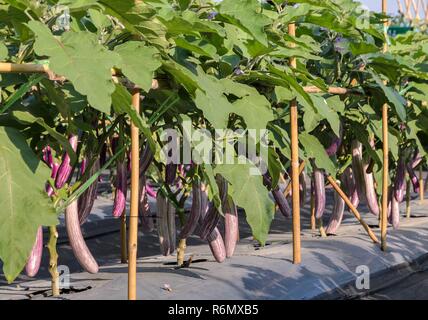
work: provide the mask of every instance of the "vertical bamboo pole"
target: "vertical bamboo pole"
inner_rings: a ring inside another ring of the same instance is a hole
[[[387,226],[388,196],[388,185],[389,163],[389,153],[388,120],[388,105],[384,104],[382,108],[382,121],[383,143],[383,163],[382,196],[381,228],[381,248],[384,252],[387,247],[386,239],[387,237]],[[382,11],[385,15],[387,12],[387,0],[382,0]],[[384,25],[384,31],[386,37],[387,35],[388,22],[386,19]],[[388,46],[386,42],[384,45],[384,52],[388,51]]]
[[[301,261],[300,217],[299,172],[299,163],[298,121],[297,99],[294,99],[290,105],[291,142],[291,158],[292,180],[292,207],[293,239],[293,263],[298,265]],[[296,34],[296,27],[294,23],[290,23],[288,32],[293,38]],[[297,68],[297,62],[295,57],[290,58],[290,68]]]
[[[139,177],[139,132],[138,127],[131,123],[131,206],[129,219],[128,260],[128,300],[136,300],[136,292],[137,250],[138,228],[138,209]],[[132,96],[132,104],[138,114],[140,111],[140,94],[139,89],[133,89]]]
[[[126,209],[125,209],[121,217],[120,226],[121,246],[121,263],[123,264],[127,263],[127,234],[126,215]]]

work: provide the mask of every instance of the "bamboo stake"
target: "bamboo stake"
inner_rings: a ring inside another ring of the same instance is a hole
[[[121,225],[120,225],[121,245],[121,263],[123,264],[127,263],[128,259],[127,254],[127,234],[126,215],[126,209],[125,209],[121,216],[121,220],[120,221]]]
[[[299,155],[298,126],[298,119],[297,100],[295,99],[290,103],[291,143],[291,149],[292,189],[292,212],[293,234],[293,263],[297,264],[301,263],[301,246],[300,231],[301,233],[300,224],[300,216],[299,171]],[[296,24],[290,23],[288,32],[291,37],[295,37],[296,33]],[[297,68],[297,61],[294,57],[290,59],[290,68]]]
[[[128,300],[136,300],[136,286],[137,256],[138,225],[139,181],[139,131],[137,125],[136,127],[132,121],[131,126],[131,207],[129,220],[128,259],[129,259],[128,266]],[[132,96],[132,104],[138,114],[140,111],[140,94],[139,89],[133,89]]]
[[[383,143],[383,167],[382,190],[382,200],[381,223],[381,248],[384,252],[387,247],[386,239],[387,241],[387,223],[388,201],[388,185],[389,163],[389,148],[388,125],[388,105],[384,104],[382,108],[382,121]],[[387,11],[387,0],[382,0],[382,11],[385,15]],[[387,34],[388,21],[385,19],[384,26],[385,37]],[[384,53],[389,49],[386,42],[384,45]]]
[[[58,234],[56,226],[50,226],[49,229],[50,234],[49,241],[47,246],[49,253],[50,258],[49,263],[49,271],[51,275],[51,281],[52,294],[55,298],[60,295],[59,280],[59,273],[57,269],[58,261],[58,254],[56,250],[57,241],[58,237]]]
[[[358,211],[352,203],[348,196],[346,195],[331,175],[328,175],[327,178],[329,182],[333,188],[345,202],[348,207],[349,207],[351,211],[366,231],[375,244],[379,242],[376,236],[371,229],[363,219]]]

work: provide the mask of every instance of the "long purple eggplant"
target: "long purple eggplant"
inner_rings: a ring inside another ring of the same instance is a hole
[[[170,247],[169,250],[171,254],[175,251],[176,247],[177,234],[176,229],[176,210],[174,206],[171,201],[167,198],[167,215],[168,225],[169,243]]]
[[[122,215],[126,207],[127,184],[127,166],[125,161],[118,161],[117,164],[116,186],[113,212],[113,216],[117,218]]]
[[[369,164],[365,164],[364,167],[364,179],[365,183],[366,195],[367,205],[370,211],[370,212],[376,216],[378,216],[380,212],[379,204],[374,181],[374,174],[372,173],[366,173],[366,170]]]
[[[80,265],[89,273],[97,273],[99,269],[98,265],[96,261],[93,257],[86,244],[84,238],[82,234],[78,217],[78,208],[77,201],[74,201],[66,208],[65,213],[65,223],[68,236],[73,252]]]
[[[156,198],[157,197],[157,193],[149,183],[146,184],[146,189],[147,195],[153,198]]]
[[[355,181],[356,188],[358,193],[359,199],[366,202],[366,191],[365,186],[364,169],[363,158],[362,143],[357,140],[353,140],[351,145],[352,149],[352,170]]]
[[[152,232],[154,229],[154,224],[153,219],[150,215],[150,207],[148,202],[148,198],[146,188],[146,180],[144,176],[140,178],[139,189],[140,187],[139,199],[139,214],[143,231],[148,232]]]
[[[166,256],[170,255],[170,247],[171,249],[170,241],[170,237],[168,227],[168,206],[167,199],[163,196],[161,192],[158,192],[156,200],[157,200],[157,213],[156,224],[159,240],[160,247],[162,255]]]
[[[54,162],[52,154],[52,150],[51,150],[50,146],[46,146],[43,150],[42,152],[43,154],[43,159],[46,164],[51,168],[53,168],[53,164]]]
[[[350,199],[353,205],[353,206],[357,208],[359,204],[359,199],[353,172],[350,166],[344,171],[343,176],[343,182],[345,189],[346,193]]]
[[[332,142],[330,146],[326,149],[326,153],[331,157],[331,156],[336,155],[337,152],[342,142],[342,139],[335,137]]]
[[[313,177],[314,185],[313,183],[314,190],[313,190],[315,198],[315,216],[318,220],[322,217],[325,210],[326,202],[325,183],[325,179],[323,170],[315,168],[313,173]]]
[[[398,229],[399,228],[400,218],[400,212],[399,203],[395,197],[396,196],[392,196],[390,202],[390,214],[388,219],[389,221],[392,225],[394,229]]]
[[[201,185],[200,181],[194,180],[192,187],[192,205],[189,216],[180,233],[179,238],[184,239],[188,238],[195,230],[198,224],[199,218],[201,214],[202,210],[202,194]]]
[[[210,202],[208,210],[203,220],[201,227],[200,236],[202,239],[206,239],[213,231],[215,227],[217,227],[218,223],[220,219],[220,214],[217,208],[213,202]],[[228,185],[227,181],[223,178],[219,178],[218,181],[220,197],[221,202],[223,211],[224,211],[224,204],[226,203],[228,194]]]
[[[212,254],[214,258],[218,263],[222,263],[226,258],[226,248],[224,244],[223,238],[220,232],[216,226],[213,230],[206,238]],[[195,233],[199,235],[202,239],[201,234],[202,225],[205,219],[208,212],[205,212],[204,205],[204,199],[202,199],[202,211],[199,217],[199,222],[196,228]],[[202,189],[202,194],[206,194],[206,190]],[[208,203],[208,195],[205,202]]]
[[[225,209],[224,216],[225,214],[225,236],[224,241],[226,252],[226,257],[229,258],[233,256],[237,243],[239,239],[239,225],[237,208],[232,199],[228,199]]]
[[[224,242],[220,232],[219,232],[218,228],[214,228],[212,232],[207,238],[211,252],[212,252],[213,256],[218,263],[221,263],[225,261],[226,257],[226,250]]]
[[[32,250],[28,259],[25,267],[26,273],[29,277],[33,277],[36,276],[40,268],[42,256],[43,246],[43,230],[41,226],[40,226],[37,231],[35,243],[34,244]]]
[[[300,195],[299,200],[300,198],[300,204],[302,207],[306,204],[307,196],[307,175],[305,171],[304,171],[300,174],[299,179],[299,189]]]
[[[343,219],[345,207],[345,202],[336,191],[334,194],[334,202],[333,211],[330,217],[326,230],[325,229],[326,234],[336,234],[338,229],[340,226]]]
[[[413,164],[411,162],[406,164],[406,167],[409,174],[410,180],[413,186],[413,189],[415,193],[419,193],[420,189],[420,186],[419,179],[413,168]]]
[[[144,174],[147,170],[152,162],[153,161],[154,155],[150,147],[148,141],[145,145],[145,146],[140,158],[140,176]]]
[[[78,212],[79,222],[81,225],[85,223],[92,210],[97,195],[98,187],[98,179],[95,180],[85,191],[78,199]],[[100,168],[100,161],[97,159],[89,170],[89,175],[88,173],[86,180],[81,182],[84,183],[92,177]],[[82,174],[84,174],[84,170],[83,172]]]
[[[280,211],[283,215],[284,217],[289,218],[291,215],[291,209],[287,199],[283,192],[282,192],[278,186],[272,190],[271,191],[275,201]],[[265,186],[269,189],[273,188],[272,187],[272,180],[268,172],[263,177],[263,182]]]
[[[362,145],[359,141],[355,140],[352,143],[352,171],[354,175],[355,180],[359,199],[366,203],[371,213],[378,216],[380,211],[375,187],[374,182],[374,177],[373,173],[367,173],[367,171],[369,164],[364,163],[362,149]]]
[[[405,193],[406,185],[406,167],[405,160],[403,155],[400,155],[397,166],[396,175],[394,185],[394,194],[395,198],[398,202],[399,203],[403,202]]]
[[[59,166],[60,165],[54,162],[52,166],[51,174],[51,178],[55,180],[56,177],[58,172]],[[46,184],[46,189],[47,194],[49,197],[53,196],[55,192],[54,189],[48,181]]]
[[[165,174],[165,183],[169,185],[172,185],[174,182],[176,178],[177,169],[177,165],[172,163],[166,165]]]
[[[57,189],[61,189],[68,180],[70,176],[72,173],[73,168],[71,164],[70,156],[69,156],[66,151],[63,156],[62,162],[58,170],[58,174],[57,174],[55,182],[55,186]],[[78,135],[74,134],[72,134],[69,138],[69,142],[73,150],[75,151],[77,150],[78,140]]]

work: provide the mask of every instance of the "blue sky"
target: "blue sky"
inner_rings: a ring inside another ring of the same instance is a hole
[[[378,12],[382,11],[381,10],[381,0],[358,0],[361,2],[372,10]],[[396,0],[388,0],[388,12],[391,13],[396,13],[398,12],[398,8]]]

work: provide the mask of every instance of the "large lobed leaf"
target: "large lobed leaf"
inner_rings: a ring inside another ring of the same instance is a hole
[[[40,225],[56,225],[58,221],[51,201],[45,193],[44,188],[50,173],[47,167],[40,161],[29,147],[20,132],[13,128],[5,127],[0,127],[0,183],[2,187],[0,194],[0,258],[3,262],[3,271],[8,282],[12,282],[17,277],[24,267],[35,240],[37,230]]]
[[[35,34],[36,41],[34,47],[36,53],[41,56],[50,56],[50,67],[55,73],[65,77],[72,82],[76,90],[80,93],[88,97],[88,101],[91,106],[98,110],[106,113],[110,113],[111,101],[111,95],[114,91],[115,87],[111,79],[111,69],[120,62],[120,58],[118,54],[108,50],[98,43],[96,35],[88,32],[66,32],[59,38],[54,36],[46,25],[37,21],[31,21],[27,24]]]
[[[263,186],[263,179],[261,175],[253,175],[257,170],[254,165],[248,163],[244,164],[225,164],[217,165],[214,172],[223,176],[231,185],[231,195],[238,206],[242,207],[245,211],[247,221],[251,227],[254,238],[264,245],[266,241],[271,223],[274,216],[274,202],[270,199],[268,190]]]

